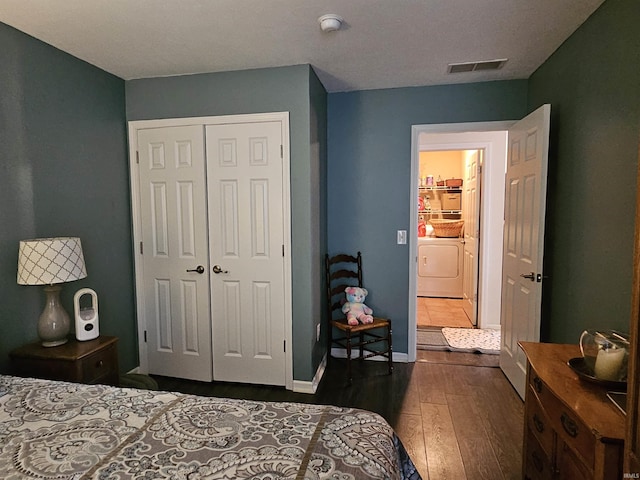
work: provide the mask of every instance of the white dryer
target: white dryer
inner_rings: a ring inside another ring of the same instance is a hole
[[[418,268],[417,291],[418,296],[462,298],[463,294],[463,273],[464,239],[458,238],[418,237]]]

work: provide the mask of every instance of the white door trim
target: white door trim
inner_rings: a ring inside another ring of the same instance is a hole
[[[497,132],[506,131],[515,121],[456,123],[448,124],[412,125],[410,204],[410,209],[409,242],[409,285],[408,310],[408,362],[415,362],[417,353],[416,344],[416,324],[417,266],[416,262],[417,254],[417,232],[417,225],[418,211],[417,207],[419,154],[420,150],[426,149],[425,144],[421,145],[420,134],[463,134],[473,132]],[[439,149],[466,149],[469,145],[473,148],[488,148],[486,143],[482,142],[464,143],[456,139],[446,140],[437,140],[442,143],[430,143],[428,148]],[[487,154],[482,179],[482,191],[487,192],[500,188],[496,185],[490,185],[493,179],[489,168],[489,151]],[[490,244],[483,231],[488,229],[488,225],[482,224],[488,219],[484,218],[485,206],[482,206],[480,243],[482,249],[484,245]],[[478,310],[478,326],[484,328],[495,328],[495,325],[487,325],[483,320],[482,312]],[[502,219],[503,212],[496,212],[494,206],[490,221],[495,223],[494,219]],[[483,287],[482,271],[478,286],[479,292]],[[499,190],[504,198],[504,188]],[[487,210],[494,205],[486,204]],[[501,178],[504,183],[504,171]],[[499,246],[503,245],[500,238]],[[505,135],[505,150],[506,148],[506,133]],[[492,238],[489,242],[496,242]],[[487,201],[485,196],[483,203]]]
[[[214,116],[128,121],[131,204],[133,231],[133,249],[136,296],[136,306],[139,355],[139,369],[141,373],[148,373],[147,349],[144,339],[146,328],[144,311],[142,258],[139,245],[142,240],[142,229],[140,211],[140,196],[138,171],[136,167],[137,151],[137,132],[142,129],[191,125],[215,125],[235,123],[252,123],[278,121],[282,122],[283,200],[283,215],[285,251],[284,256],[284,271],[285,289],[284,293],[285,313],[285,337],[287,348],[285,355],[285,387],[289,390],[293,389],[292,311],[291,272],[291,216],[289,112],[273,112],[269,113]]]

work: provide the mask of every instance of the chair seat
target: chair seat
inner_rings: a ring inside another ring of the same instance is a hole
[[[375,328],[379,328],[388,327],[390,323],[388,319],[374,317],[373,323],[367,324],[349,325],[346,319],[340,319],[332,320],[331,322],[333,326],[343,331],[349,331],[353,333],[357,333],[361,331],[369,330]]]

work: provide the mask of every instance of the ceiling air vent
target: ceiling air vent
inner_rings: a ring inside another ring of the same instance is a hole
[[[507,59],[495,59],[497,60],[482,61],[472,62],[454,63],[448,64],[448,73],[457,73],[500,69],[507,61]]]

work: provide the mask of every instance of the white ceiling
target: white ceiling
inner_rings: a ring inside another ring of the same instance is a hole
[[[0,0],[0,21],[54,46],[126,80],[139,78],[305,64],[311,64],[328,92],[528,78],[597,8],[604,0]],[[498,71],[447,74],[448,63],[490,60],[508,58],[506,65]],[[317,19],[328,12],[344,17],[343,29],[330,33],[321,32]]]

